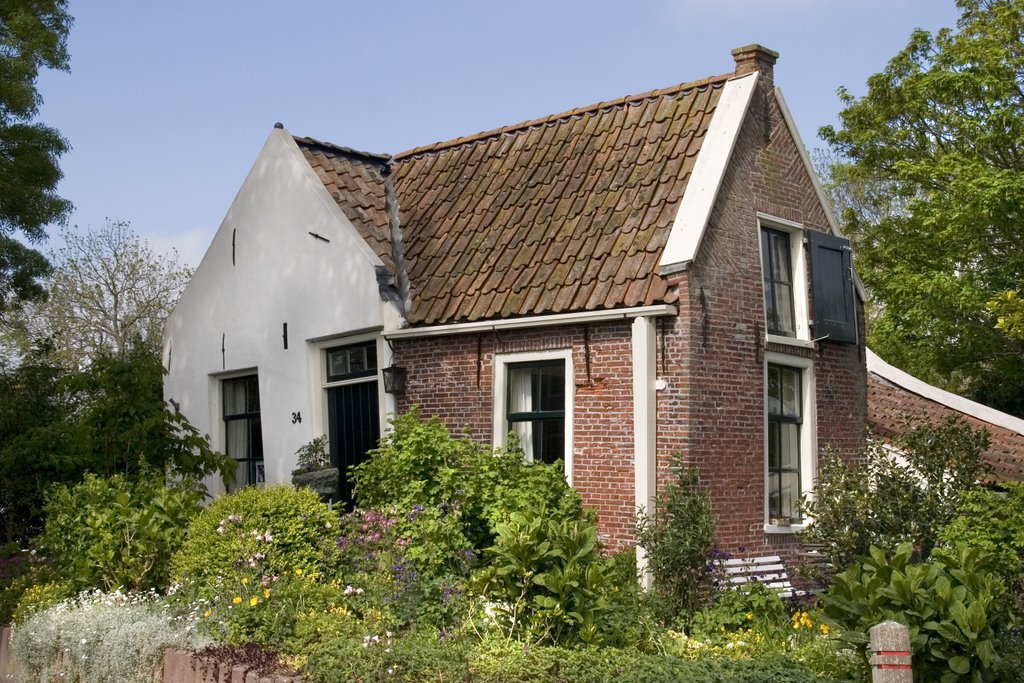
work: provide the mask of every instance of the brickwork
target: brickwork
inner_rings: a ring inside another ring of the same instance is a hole
[[[672,276],[679,289],[681,313],[668,340],[670,391],[659,393],[659,462],[681,448],[690,463],[700,468],[713,493],[720,546],[731,552],[747,555],[791,552],[796,544],[794,535],[764,533],[764,369],[766,352],[757,211],[797,223],[809,229],[827,230],[827,219],[766,79],[761,79],[744,123],[703,242],[691,269]],[[793,355],[812,358],[815,375],[818,447],[833,447],[851,458],[862,449],[865,429],[865,378],[863,346],[818,342],[813,349],[792,349]],[[790,352],[784,346],[772,350]]]
[[[394,343],[396,363],[408,369],[407,390],[398,404],[400,411],[417,404],[425,416],[437,416],[453,431],[468,427],[474,438],[488,444],[493,442],[492,427],[495,355],[535,351],[571,349],[574,392],[572,474],[574,487],[579,491],[586,505],[597,509],[602,541],[613,549],[633,542],[635,502],[633,456],[631,334],[628,320],[565,327],[453,336]]]

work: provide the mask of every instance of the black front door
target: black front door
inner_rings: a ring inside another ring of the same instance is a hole
[[[349,468],[366,460],[368,451],[376,447],[380,434],[378,406],[378,386],[376,381],[345,385],[328,389],[329,433],[331,463],[340,470],[338,499],[350,510],[353,504],[353,494]]]

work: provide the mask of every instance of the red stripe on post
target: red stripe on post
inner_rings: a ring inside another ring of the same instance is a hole
[[[899,670],[909,670],[913,667],[909,664],[879,664],[874,666],[876,668],[886,670],[890,669]]]
[[[911,653],[908,651],[876,651],[874,654],[881,656],[905,656],[909,657]]]

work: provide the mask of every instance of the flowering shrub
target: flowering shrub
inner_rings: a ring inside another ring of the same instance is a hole
[[[154,593],[104,593],[94,590],[31,615],[22,624],[15,627],[13,643],[14,653],[30,680],[48,681],[55,680],[114,681],[121,683],[149,683],[160,665],[163,650],[168,647],[191,649],[203,646],[209,642],[197,632],[198,614],[176,611]]]
[[[264,489],[252,487],[218,498],[192,521],[184,544],[171,563],[174,578],[180,581],[191,581],[197,589],[256,570],[270,576],[287,574],[297,568],[317,574],[327,574],[336,563],[338,555],[334,541],[338,528],[338,516],[322,503],[314,492],[289,486],[277,486]]]
[[[753,631],[771,637],[777,637],[781,633],[784,637],[788,619],[785,606],[777,592],[762,583],[751,582],[740,587],[727,588],[715,594],[713,605],[694,615],[692,631],[694,636],[699,639],[719,643],[732,634],[739,632]]]

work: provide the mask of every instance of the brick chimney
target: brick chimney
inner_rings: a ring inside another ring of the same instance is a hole
[[[750,44],[731,50],[736,64],[735,74],[738,76],[757,71],[761,72],[761,77],[769,84],[774,83],[774,65],[780,54],[759,44]]]

